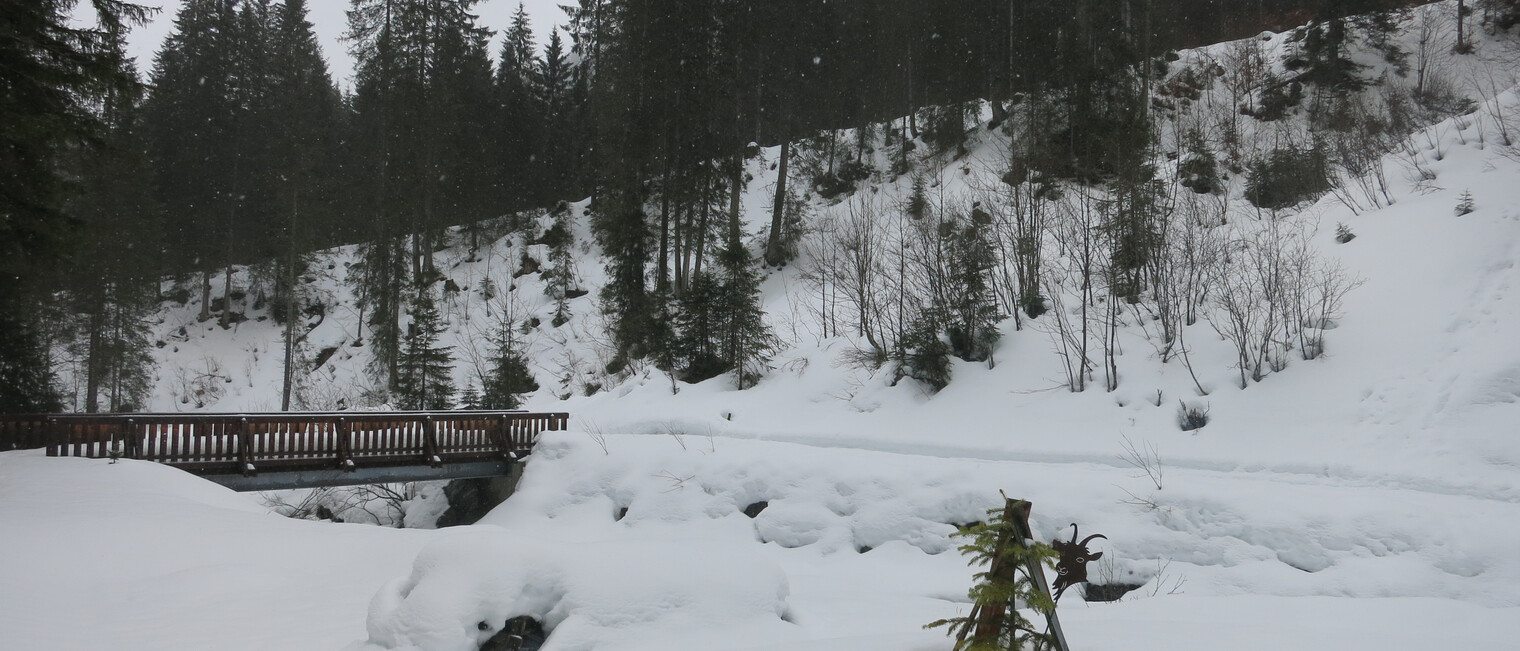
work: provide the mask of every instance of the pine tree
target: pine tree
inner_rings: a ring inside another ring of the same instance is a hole
[[[716,376],[732,368],[723,356],[724,348],[718,312],[724,299],[724,288],[711,273],[703,272],[694,275],[688,287],[679,297],[673,323],[675,331],[679,333],[671,350],[679,352],[682,368],[681,377],[688,382],[700,382]]]
[[[575,288],[576,273],[574,268],[573,247],[576,239],[570,227],[570,219],[571,213],[567,206],[562,205],[556,210],[554,223],[541,240],[550,250],[548,258],[549,267],[544,271],[545,294],[555,301],[555,313],[551,322],[552,327],[558,327],[568,322],[571,315],[568,306],[571,291]]]
[[[1302,47],[1309,69],[1302,78],[1323,87],[1346,91],[1359,89],[1366,83],[1356,76],[1363,67],[1350,59],[1350,48],[1356,39],[1360,39],[1382,53],[1386,61],[1402,72],[1408,54],[1391,38],[1398,30],[1395,14],[1381,0],[1320,0],[1314,21],[1307,27]]]
[[[543,138],[540,150],[543,173],[542,181],[548,197],[558,197],[570,189],[574,155],[569,148],[573,141],[572,132],[576,125],[572,122],[571,99],[572,72],[558,30],[553,30],[533,77],[537,105],[542,112],[544,122],[540,132]]]
[[[70,152],[98,144],[103,128],[101,116],[90,109],[103,89],[129,90],[140,82],[124,72],[115,39],[130,25],[143,23],[147,9],[125,2],[93,2],[99,28],[79,28],[70,14],[75,4],[56,2],[7,3],[0,16],[0,70],[4,71],[5,92],[0,94],[0,378],[0,413],[57,411],[62,404],[52,384],[53,375],[39,319],[51,302],[50,274],[65,257],[77,222],[66,215],[63,200],[73,185],[61,158]]]
[[[538,390],[539,386],[528,366],[528,361],[519,344],[512,323],[504,321],[494,340],[495,346],[492,357],[492,367],[488,376],[484,381],[481,403],[485,409],[502,410],[517,409],[522,403],[522,395]]]
[[[340,100],[328,73],[307,14],[305,0],[284,0],[274,13],[269,56],[269,96],[264,114],[267,174],[272,192],[278,197],[274,202],[284,219],[270,220],[283,226],[268,238],[278,243],[278,269],[276,275],[275,316],[285,324],[281,410],[289,410],[295,383],[297,337],[296,325],[301,309],[297,279],[306,271],[309,257],[305,253],[317,247],[316,225],[331,224],[336,207],[330,199],[336,180],[329,171],[336,159]]]
[[[505,33],[494,78],[495,125],[498,169],[497,177],[498,195],[504,206],[516,210],[532,205],[544,197],[538,159],[542,155],[543,131],[543,110],[535,95],[533,77],[539,66],[528,16],[520,2],[510,25]]]
[[[1471,213],[1476,210],[1476,204],[1470,190],[1464,190],[1463,194],[1459,197],[1459,202],[1453,211],[1456,216],[1463,216]]]
[[[468,382],[460,397],[458,408],[464,410],[478,410],[485,409],[483,400],[481,395],[473,382]]]
[[[78,315],[71,349],[82,357],[85,391],[80,405],[87,412],[131,410],[145,405],[150,395],[153,361],[150,352],[148,316],[157,308],[157,285],[160,271],[161,211],[153,195],[152,173],[139,125],[140,88],[115,88],[102,98],[100,116],[106,127],[100,149],[80,158],[73,168],[81,181],[80,191],[67,205],[68,212],[80,222],[73,263],[63,272],[68,309]],[[122,56],[118,64],[124,77],[136,78],[132,61]],[[116,42],[112,49],[120,53],[123,44]]]
[[[400,408],[410,410],[443,410],[451,408],[454,391],[452,374],[452,347],[439,345],[439,339],[445,328],[431,293],[423,290],[414,298],[408,310],[410,319],[404,344],[398,360],[398,373],[394,385],[394,401]]]
[[[951,349],[940,336],[941,328],[932,314],[925,313],[919,315],[908,328],[899,341],[897,355],[898,361],[897,378],[910,377],[927,385],[935,392],[942,390],[951,382],[952,372],[949,360]]]
[[[778,341],[765,320],[765,314],[760,302],[760,279],[755,268],[755,260],[741,243],[731,239],[730,246],[718,255],[722,275],[721,298],[718,309],[723,327],[723,354],[728,364],[735,373],[736,387],[741,390],[754,385],[768,368],[768,364],[778,347]]]
[[[971,556],[970,565],[987,568],[975,574],[976,582],[967,595],[975,605],[970,615],[935,621],[924,628],[948,627],[949,634],[957,636],[954,651],[997,651],[1053,648],[1055,643],[1051,633],[1037,631],[1035,625],[1019,610],[1022,606],[1043,615],[1055,610],[1055,603],[1028,572],[1053,566],[1057,553],[1047,544],[1025,540],[1027,524],[1018,522],[1021,507],[1029,504],[1008,500],[1005,508],[988,510],[989,522],[961,530],[953,535],[970,540],[959,548],[963,555]]]
[[[190,261],[192,267],[202,273],[201,320],[209,319],[212,276],[231,263],[233,227],[244,197],[245,170],[241,169],[251,106],[242,102],[250,90],[242,83],[247,75],[237,0],[187,0],[175,20],[175,32],[168,37],[156,58],[144,118],[156,168],[156,184],[166,211],[167,244]]]
[[[942,308],[946,321],[946,329],[953,354],[966,361],[983,361],[988,359],[1000,337],[997,325],[1001,318],[991,286],[990,275],[996,264],[992,246],[988,239],[991,217],[978,208],[973,211],[973,221],[963,227],[951,226],[948,261],[948,276],[946,286],[946,303]]]

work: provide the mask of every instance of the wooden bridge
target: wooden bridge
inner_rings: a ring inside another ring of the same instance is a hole
[[[101,414],[0,415],[0,451],[45,448],[48,456],[143,459],[170,465],[240,491],[249,491],[509,475],[511,464],[529,453],[540,432],[565,429],[569,414],[504,411],[451,411],[437,412],[226,414]]]

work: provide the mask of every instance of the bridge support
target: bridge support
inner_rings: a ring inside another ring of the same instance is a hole
[[[419,466],[363,467],[346,472],[342,470],[294,470],[286,471],[263,469],[254,477],[240,474],[203,474],[204,478],[237,491],[245,492],[338,486],[345,486],[490,477],[515,477],[521,473],[515,469],[522,462],[503,459],[494,461],[472,461],[445,464],[441,467]]]

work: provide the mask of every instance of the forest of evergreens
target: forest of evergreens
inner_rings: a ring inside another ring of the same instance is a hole
[[[1355,86],[1355,66],[1343,54],[1350,38],[1376,43],[1390,28],[1394,0],[1040,0],[904,1],[890,0],[579,0],[563,30],[538,43],[521,8],[497,48],[471,11],[479,0],[352,0],[346,42],[356,60],[352,90],[339,91],[319,49],[302,0],[185,0],[162,50],[139,72],[123,54],[123,36],[143,10],[125,2],[94,0],[99,28],[67,27],[75,2],[6,3],[0,15],[0,69],[5,69],[3,254],[0,258],[0,411],[48,411],[62,407],[50,384],[49,350],[66,345],[87,360],[85,411],[140,407],[149,377],[145,317],[169,292],[199,293],[202,319],[236,320],[235,304],[265,303],[288,325],[305,306],[297,286],[314,250],[358,243],[361,259],[349,279],[364,310],[377,375],[413,407],[449,406],[446,388],[427,384],[438,356],[420,340],[440,277],[431,258],[448,229],[591,196],[594,232],[609,264],[601,303],[611,319],[618,364],[644,357],[695,380],[738,369],[741,387],[772,344],[755,301],[758,261],[741,240],[739,205],[744,163],[763,146],[780,146],[781,177],[763,262],[781,265],[796,250],[795,229],[785,224],[786,170],[794,143],[828,134],[827,170],[811,181],[821,191],[850,186],[861,174],[862,159],[834,156],[835,130],[848,129],[896,153],[895,173],[905,172],[915,141],[941,151],[958,147],[980,101],[990,102],[994,121],[1019,120],[1030,137],[1008,163],[1037,186],[1063,181],[1105,185],[1128,199],[1114,220],[1116,292],[1138,294],[1153,239],[1148,206],[1151,95],[1174,50],[1309,23],[1299,81],[1330,89]],[[985,357],[985,331],[999,311],[969,299],[944,306],[893,346],[899,358],[933,345],[945,331],[956,356]],[[493,405],[521,391],[521,357],[504,335]],[[252,296],[231,286],[234,265],[257,265],[269,290]],[[1486,22],[1506,28],[1517,19],[1516,1],[1477,2]],[[979,247],[974,218],[956,238],[971,261]],[[1045,308],[1034,282],[1018,303],[1031,318]],[[958,296],[973,296],[981,279],[972,262]],[[287,361],[296,332],[286,325]]]

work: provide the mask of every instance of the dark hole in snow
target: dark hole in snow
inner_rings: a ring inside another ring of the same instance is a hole
[[[480,651],[537,651],[545,642],[548,634],[536,620],[526,615],[507,620],[503,628],[480,646]],[[481,622],[482,630],[489,630],[487,622]]]
[[[873,547],[866,545],[861,545],[857,547],[857,552],[860,554],[864,554],[869,552],[873,550]]]
[[[1083,585],[1083,599],[1088,602],[1110,602],[1117,601],[1124,595],[1143,586],[1143,584],[1117,583],[1103,585],[1088,583]]]
[[[313,370],[319,369],[329,361],[337,351],[339,347],[333,346],[322,349],[318,355],[312,367]]]
[[[744,508],[743,513],[748,517],[752,519],[757,517],[764,509],[768,507],[768,501],[760,501],[753,503]]]
[[[953,526],[957,528],[957,530],[963,531],[975,527],[982,526],[984,523],[980,521],[974,521],[966,523],[949,523]]]
[[[625,507],[620,508],[616,516],[616,521],[621,521],[628,514],[629,508],[625,506]]]

